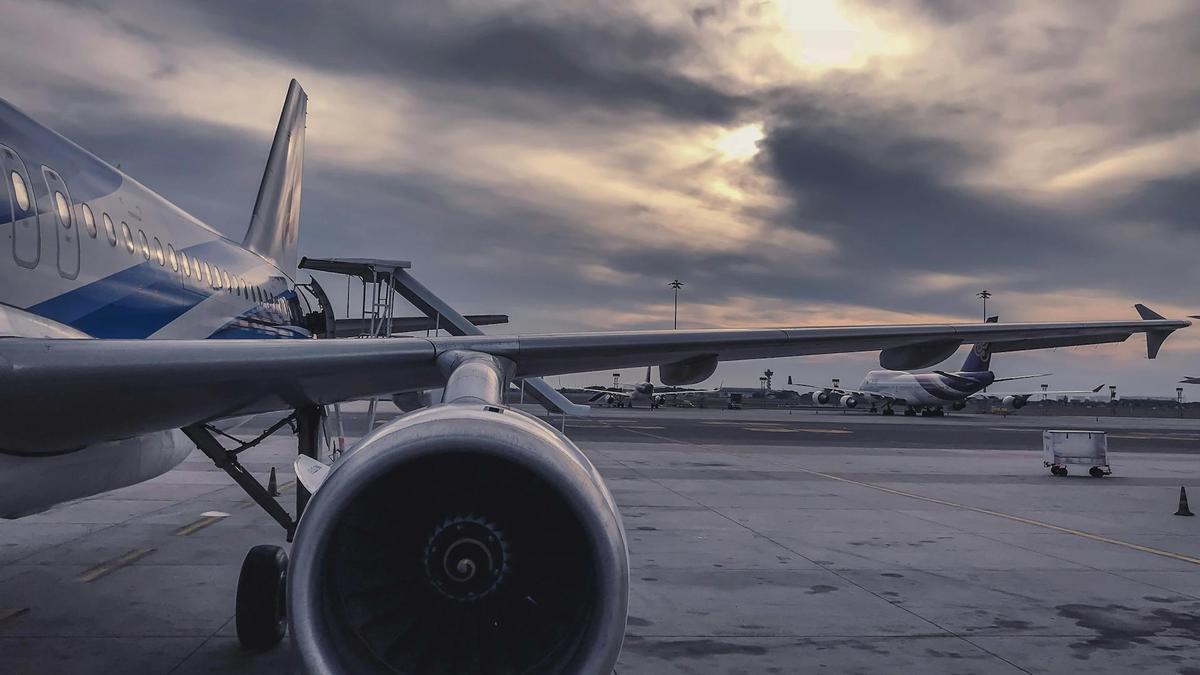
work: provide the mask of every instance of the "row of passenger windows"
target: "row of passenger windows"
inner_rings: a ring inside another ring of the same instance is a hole
[[[182,251],[178,251],[169,243],[164,247],[158,237],[148,238],[144,231],[139,229],[135,240],[131,229],[125,221],[120,222],[119,236],[116,225],[108,213],[102,211],[100,220],[109,244],[115,248],[119,241],[129,254],[139,252],[145,260],[155,259],[160,266],[170,265],[171,269],[217,290],[223,289],[236,295],[262,303],[279,303],[281,311],[287,311],[280,298],[256,286],[247,284],[244,279],[194,257],[190,258]],[[15,200],[22,211],[30,211],[30,195],[24,180],[18,172],[13,171],[10,175]],[[68,200],[60,190],[54,193],[55,207],[60,220],[67,229],[73,225],[72,213]],[[94,213],[88,203],[81,203],[80,207],[84,228],[92,239],[98,238],[99,230]]]

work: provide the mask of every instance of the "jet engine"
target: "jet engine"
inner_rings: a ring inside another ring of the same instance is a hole
[[[436,406],[411,413],[373,431],[333,468],[308,505],[297,530],[288,575],[288,612],[294,642],[308,672],[400,673],[485,672],[538,673],[611,673],[619,653],[625,631],[629,584],[626,538],[614,501],[594,467],[569,439],[530,415],[499,406],[465,403]]]
[[[820,405],[825,405],[829,404],[830,400],[830,393],[826,391],[820,391],[822,392],[817,392],[812,395],[813,403]]]
[[[858,401],[854,396],[850,395],[843,395],[840,400],[840,405],[847,408],[852,409],[856,407],[858,403]]]
[[[1002,400],[1002,406],[1014,410],[1022,408],[1026,402],[1026,398],[1013,396],[1005,396]]]
[[[960,411],[966,409],[967,405],[966,401],[955,401],[951,404],[951,408],[956,411]]]

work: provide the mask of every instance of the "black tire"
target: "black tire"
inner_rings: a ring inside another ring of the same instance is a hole
[[[1099,467],[1093,467],[1089,470],[1089,474],[1094,478],[1103,478],[1105,474],[1104,474],[1103,470]]]
[[[910,408],[906,408],[904,411],[904,416],[908,416],[912,417],[917,415],[917,413],[914,409]]]
[[[237,588],[235,618],[238,638],[244,648],[260,650],[273,647],[283,639],[287,629],[286,602],[286,585],[288,558],[283,548],[272,545],[258,545],[249,551],[242,565]]]

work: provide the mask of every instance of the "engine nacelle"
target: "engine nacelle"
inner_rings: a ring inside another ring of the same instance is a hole
[[[843,395],[840,400],[840,405],[847,408],[852,409],[856,407],[858,403],[858,399],[851,395]]]
[[[1014,410],[1022,408],[1026,402],[1026,397],[1005,396],[1002,400],[1002,406]]]
[[[826,391],[820,391],[822,392],[817,392],[812,395],[813,403],[819,405],[825,405],[829,404],[830,400],[830,393]]]
[[[406,415],[372,432],[334,467],[307,507],[297,530],[288,576],[288,606],[293,641],[308,672],[338,673],[454,672],[458,664],[475,663],[492,672],[611,673],[622,645],[628,601],[628,559],[625,535],[616,506],[595,468],[569,439],[535,418],[511,409],[487,405],[438,405]]]
[[[403,412],[410,412],[434,405],[441,402],[444,390],[441,387],[436,389],[424,390],[393,394],[392,399],[393,403]]]
[[[967,401],[954,401],[950,406],[953,410],[958,411],[964,410],[967,406]]]

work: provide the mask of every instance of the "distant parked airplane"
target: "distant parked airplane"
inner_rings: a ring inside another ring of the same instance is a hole
[[[965,408],[968,400],[986,398],[999,400],[1005,408],[1018,409],[1023,407],[1030,397],[1037,395],[1057,396],[1095,394],[1103,388],[1103,384],[1091,390],[1075,391],[1042,391],[1005,393],[993,395],[982,393],[988,386],[1000,382],[1043,377],[1050,373],[997,378],[990,369],[991,344],[979,343],[969,352],[961,370],[957,372],[936,371],[923,373],[889,370],[874,370],[869,372],[857,390],[826,386],[802,384],[796,385],[819,390],[812,394],[814,404],[854,408],[866,402],[871,408],[882,407],[882,415],[893,415],[895,406],[903,406],[905,415],[943,416],[946,406],[957,411]],[[995,323],[998,317],[989,317],[987,323]]]
[[[698,391],[689,389],[684,390],[676,389],[669,391],[657,391],[655,386],[651,381],[651,367],[647,367],[645,380],[627,389],[611,389],[599,387],[584,387],[586,391],[594,392],[596,394],[587,401],[591,403],[604,399],[611,407],[634,407],[633,402],[643,400],[648,401],[651,409],[655,409],[663,405],[668,397],[675,397]]]

